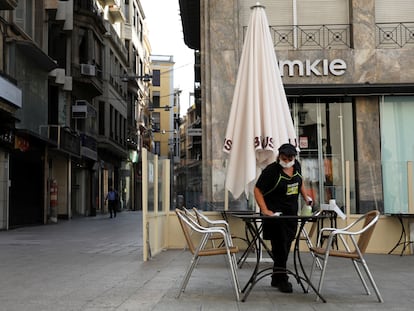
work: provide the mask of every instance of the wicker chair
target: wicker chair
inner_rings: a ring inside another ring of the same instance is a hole
[[[364,287],[367,295],[370,295],[370,291],[358,265],[361,264],[375,292],[379,302],[384,302],[365,260],[364,255],[377,222],[380,214],[376,209],[365,214],[349,225],[342,229],[332,228],[322,228],[319,237],[317,247],[311,247],[310,249],[314,255],[314,259],[310,275],[311,275],[315,269],[315,263],[318,258],[322,261],[322,268],[319,283],[318,291],[321,292],[328,262],[329,257],[333,257],[351,260]],[[332,242],[334,238],[336,238],[343,243],[344,250],[333,249]],[[325,244],[322,248],[321,238],[325,234],[329,237]],[[362,222],[362,229],[360,225]]]
[[[228,232],[223,227],[204,227],[202,226],[185,212],[179,209],[175,210],[189,249],[193,256],[185,274],[177,297],[179,297],[185,290],[192,272],[198,263],[200,257],[223,255],[227,257],[229,264],[236,296],[237,301],[240,299],[240,286],[237,273],[237,266],[235,254],[239,251],[237,247],[233,246],[231,238]],[[224,242],[222,247],[207,247],[207,243],[212,235],[220,235]],[[193,239],[194,233],[198,233],[200,236],[200,241],[198,245],[195,244]]]

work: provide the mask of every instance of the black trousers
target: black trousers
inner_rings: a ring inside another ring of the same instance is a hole
[[[111,218],[113,214],[115,218],[116,216],[116,201],[114,200],[108,200],[108,207],[110,214],[110,216]]]
[[[292,243],[295,238],[297,230],[297,221],[281,221],[267,224],[272,226],[272,228],[266,228],[270,236],[268,236],[271,242],[271,249],[274,260],[272,280],[277,282],[282,281],[288,281],[288,276],[286,272],[286,266]]]

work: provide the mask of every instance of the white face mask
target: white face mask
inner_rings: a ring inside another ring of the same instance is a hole
[[[295,162],[294,158],[292,161],[288,162],[281,161],[279,162],[283,169],[284,168],[289,168],[293,166]]]

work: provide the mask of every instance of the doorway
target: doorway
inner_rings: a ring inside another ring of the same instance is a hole
[[[291,101],[291,110],[298,138],[298,143],[300,150],[299,159],[302,166],[302,174],[304,179],[305,185],[318,208],[322,203],[329,203],[329,200],[334,199],[339,207],[345,209],[346,160],[350,162],[350,167],[353,168],[354,164],[353,158],[353,124],[352,101],[344,98],[313,98]],[[350,178],[351,182],[350,190],[351,192],[351,200],[355,200],[355,187],[354,178]],[[352,169],[347,172],[352,175]]]

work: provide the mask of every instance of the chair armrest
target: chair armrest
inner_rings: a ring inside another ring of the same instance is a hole
[[[206,222],[211,225],[218,226],[224,226],[229,233],[229,224],[224,220],[212,220],[210,219],[202,213],[196,208],[193,208],[194,212],[201,218]]]
[[[339,230],[336,228],[325,227],[323,228],[318,232],[322,233],[326,231],[330,231],[328,232]]]
[[[209,237],[213,234],[217,234],[222,235],[224,241],[226,246],[229,247],[233,245],[232,242],[231,238],[228,232],[225,228],[221,227],[204,227],[198,223],[198,222],[187,215],[185,214],[181,214],[181,219],[186,222],[188,226],[189,226],[195,231],[201,234]]]

